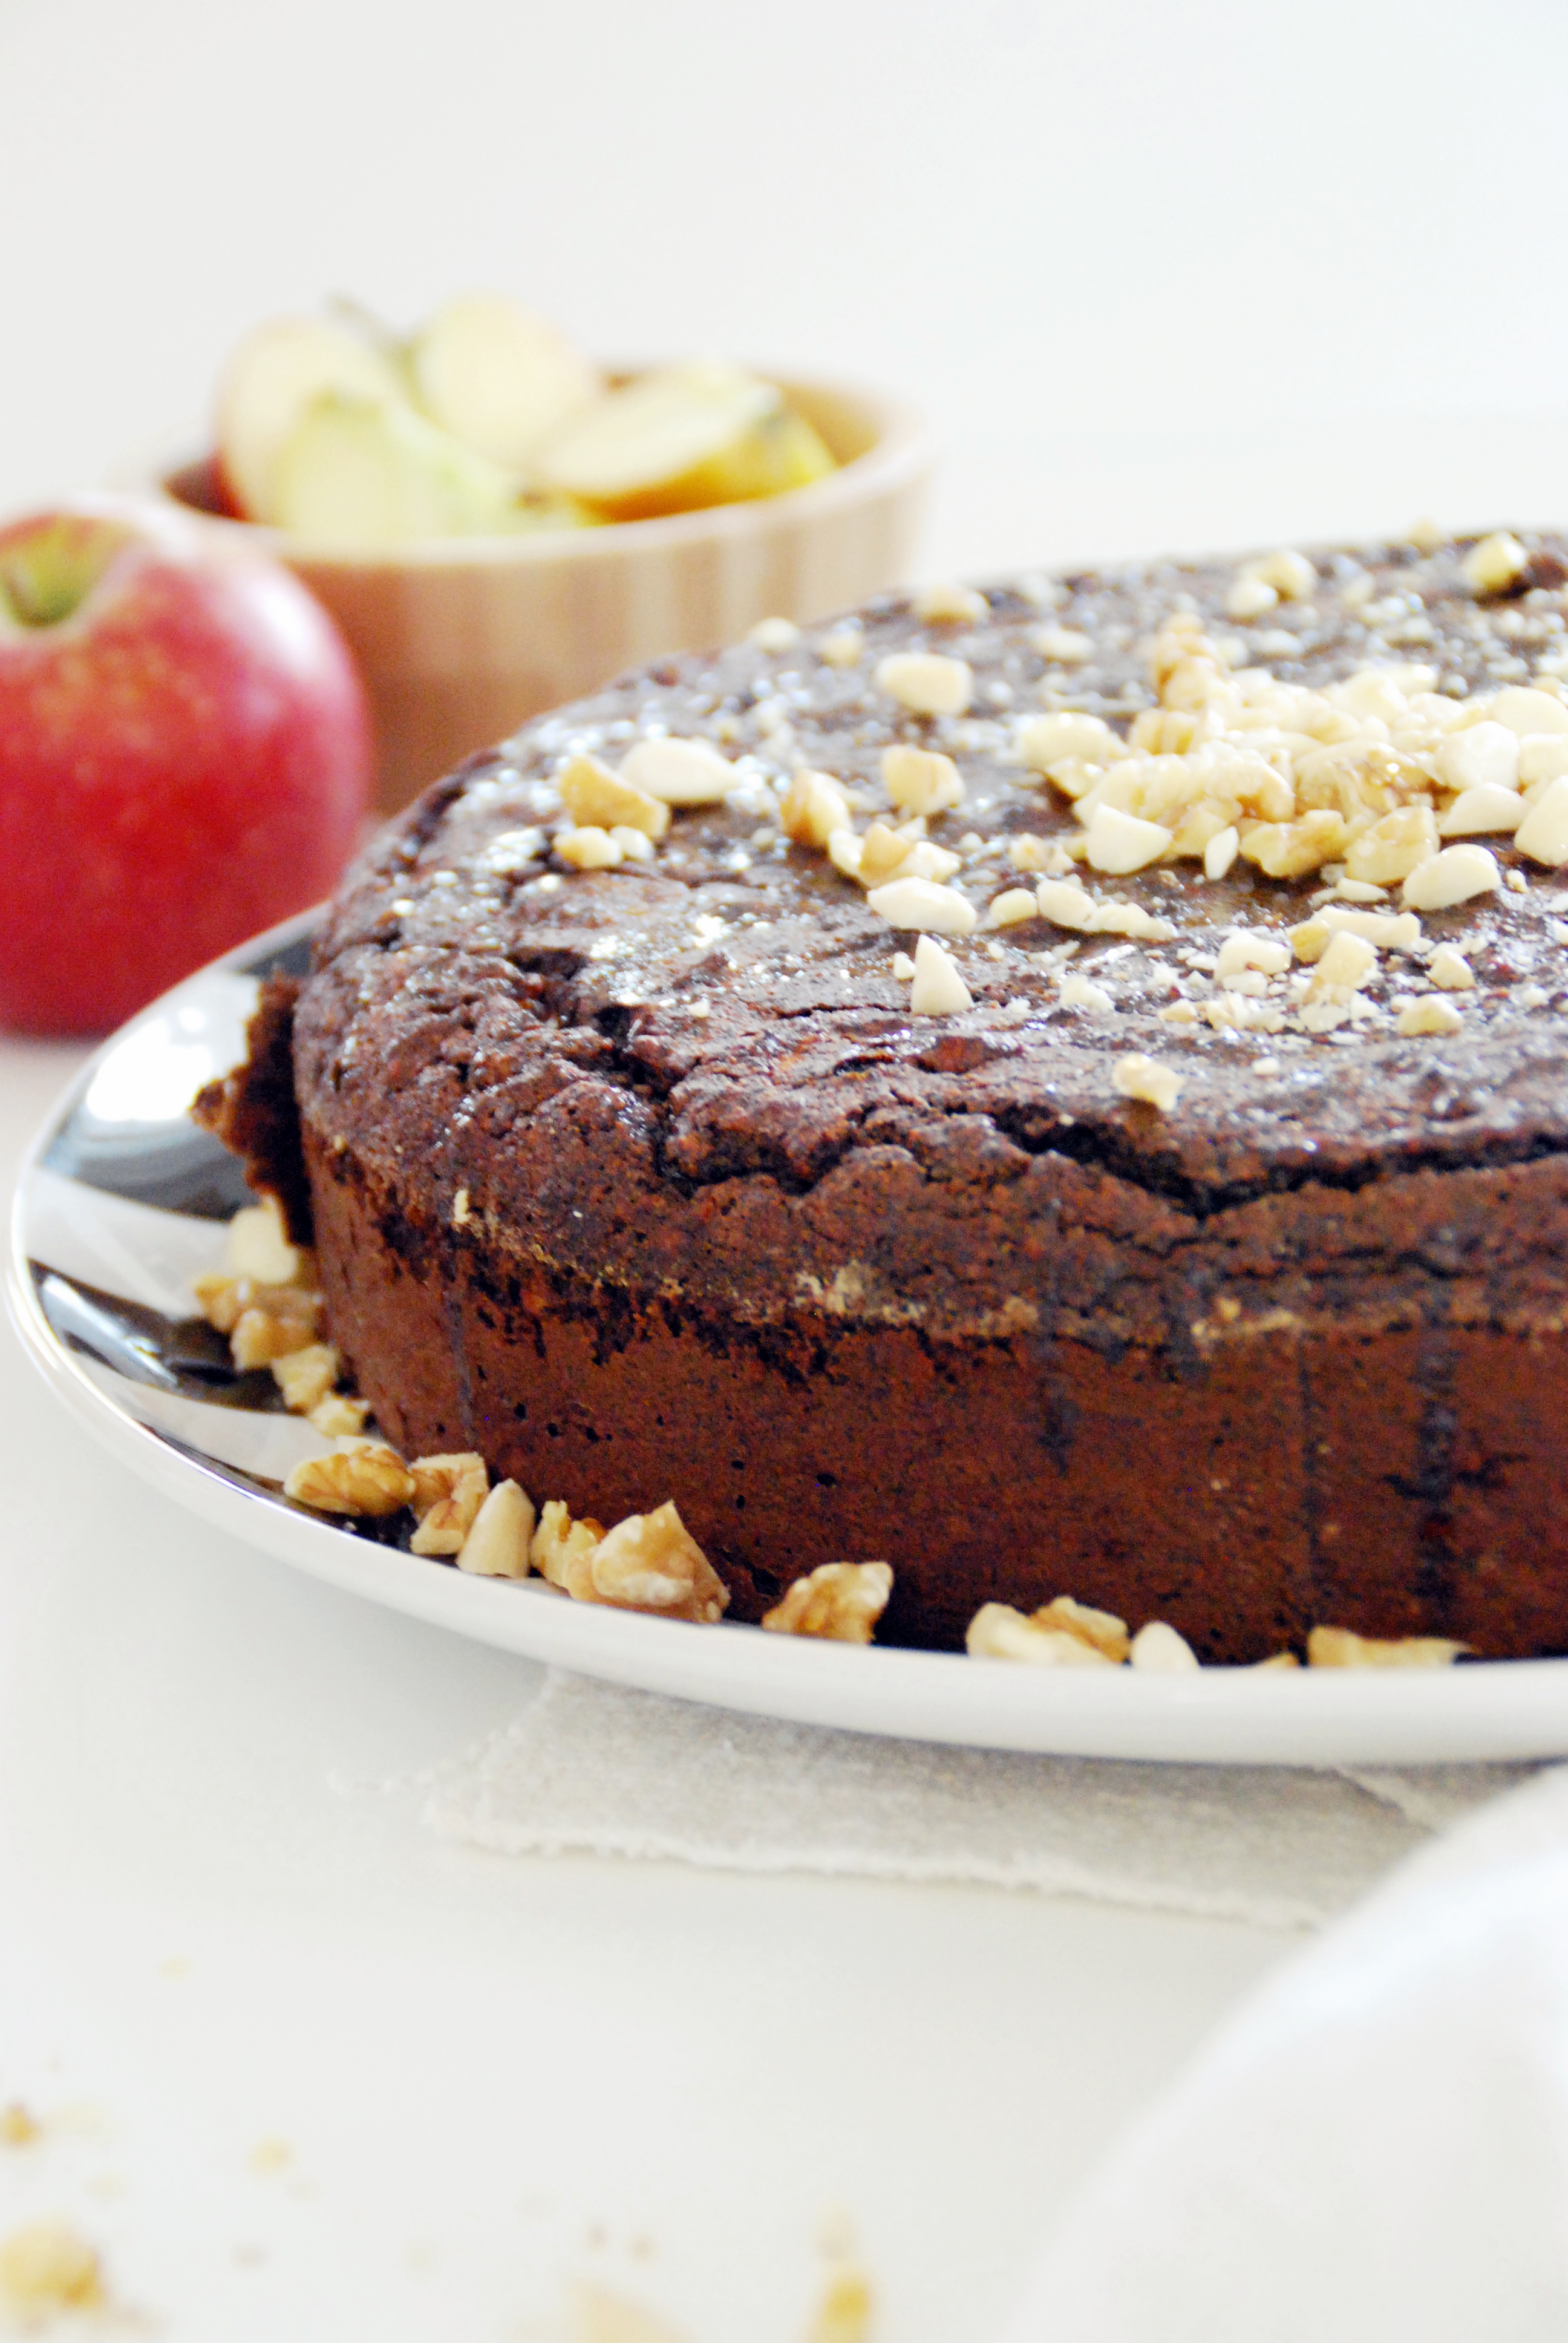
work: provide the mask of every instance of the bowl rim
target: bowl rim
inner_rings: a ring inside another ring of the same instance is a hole
[[[213,459],[214,449],[191,454],[187,437],[117,475],[115,486],[156,497],[210,528],[236,533],[295,568],[348,575],[506,568],[622,560],[752,535],[782,526],[801,526],[915,484],[932,468],[939,449],[935,431],[922,410],[907,398],[842,379],[802,376],[759,367],[753,370],[788,394],[824,395],[859,408],[876,433],[871,446],[817,481],[767,498],[688,512],[574,530],[543,530],[518,536],[458,536],[420,539],[395,550],[364,550],[318,544],[275,527],[205,511],[176,495],[168,484],[179,471]],[[647,370],[617,365],[610,372]]]

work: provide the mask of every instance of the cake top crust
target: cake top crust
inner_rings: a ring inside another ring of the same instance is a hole
[[[542,719],[436,788],[367,850],[332,908],[302,1006],[301,1102],[320,1126],[398,1151],[432,1147],[503,1091],[518,1112],[575,1072],[619,1087],[657,1120],[658,1174],[684,1189],[759,1172],[802,1190],[853,1150],[899,1144],[1007,1172],[1020,1152],[1065,1154],[1201,1212],[1312,1180],[1352,1186],[1388,1171],[1513,1163],[1568,1147],[1568,571],[1564,540],[1525,532],[1223,561],[1163,562],[880,599],[852,617],[797,632],[773,621],[736,649],[668,660]]]

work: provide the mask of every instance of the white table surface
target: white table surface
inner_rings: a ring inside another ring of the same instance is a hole
[[[786,15],[709,0],[518,10],[512,0],[276,1],[263,15],[196,0],[14,0],[0,8],[0,210],[6,218],[6,367],[0,370],[0,508],[45,499],[200,417],[223,352],[255,318],[347,288],[406,321],[461,284],[514,287],[602,351],[712,347],[896,383],[927,400],[952,447],[923,568],[930,575],[1191,547],[1568,516],[1559,128],[1568,17],[1542,0],[1323,0],[1308,22],[1290,0],[981,1],[962,18],[933,0],[799,0]],[[985,2343],[1057,2198],[1289,1940],[1023,1896],[484,1856],[427,1835],[410,1799],[366,1787],[435,1762],[515,1712],[537,1679],[528,1665],[353,1603],[204,1530],[88,1449],[5,1338],[0,1343],[0,2091],[52,2119],[35,2148],[0,2150],[0,2230],[31,2212],[66,2213],[103,2250],[112,2288],[176,2343],[475,2343],[538,2332],[576,2271],[662,2311],[691,2343],[801,2343],[825,2216],[848,2215],[884,2304],[878,2343]],[[71,1051],[0,1042],[0,1154],[7,1166],[77,1060]]]

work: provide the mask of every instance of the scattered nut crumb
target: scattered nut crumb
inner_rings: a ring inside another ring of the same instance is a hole
[[[1320,1625],[1312,1629],[1306,1644],[1309,1667],[1436,1667],[1452,1664],[1468,1647],[1462,1644],[1441,1638],[1419,1637],[1383,1639],[1365,1637],[1341,1627]]]
[[[414,1493],[414,1477],[401,1458],[387,1443],[355,1438],[327,1457],[305,1461],[292,1469],[284,1483],[284,1493],[288,1498],[317,1510],[371,1517],[386,1517],[407,1506]]]
[[[1170,1112],[1176,1104],[1185,1078],[1175,1070],[1140,1052],[1132,1052],[1116,1060],[1111,1070],[1112,1085],[1121,1095],[1151,1104],[1161,1112]]]
[[[913,963],[913,980],[910,1006],[914,1014],[942,1016],[959,1013],[973,1005],[972,997],[954,960],[933,935],[922,933],[918,940]]]
[[[962,804],[966,791],[954,760],[944,755],[902,744],[894,744],[884,750],[880,761],[881,777],[892,803],[906,813],[928,816]]]
[[[291,2168],[294,2162],[294,2149],[285,2141],[275,2137],[259,2141],[250,2151],[247,2160],[250,2170],[258,2177],[273,2177]]]
[[[516,1482],[508,1479],[498,1483],[483,1500],[456,1557],[457,1569],[476,1574],[518,1579],[528,1575],[530,1544],[535,1526],[535,1509],[530,1499]]]
[[[1399,1012],[1395,1027],[1400,1036],[1407,1038],[1428,1035],[1450,1035],[1462,1030],[1464,1021],[1461,1013],[1450,1001],[1432,995],[1426,995],[1407,1003]]]
[[[799,638],[800,630],[794,621],[781,616],[770,616],[759,620],[750,629],[747,639],[750,645],[767,653],[775,654],[789,649]]]
[[[967,662],[933,653],[895,653],[879,659],[875,673],[876,686],[912,712],[928,716],[961,714],[970,707],[973,691],[973,674]]]
[[[361,1434],[369,1413],[369,1405],[366,1400],[333,1392],[317,1403],[309,1412],[308,1420],[316,1430],[327,1438],[356,1437]]]
[[[648,2312],[598,2288],[579,2281],[572,2288],[570,2332],[571,2343],[683,2343],[683,2338],[663,2322]]]
[[[772,1632],[867,1644],[872,1641],[874,1627],[887,1604],[893,1582],[893,1571],[885,1562],[825,1564],[792,1583],[779,1604],[764,1615],[761,1626]]]
[[[1045,1613],[1030,1616],[1005,1604],[989,1603],[980,1606],[970,1621],[966,1634],[966,1649],[970,1656],[1023,1662],[1030,1665],[1059,1667],[1118,1665],[1111,1654],[1059,1616],[1051,1621]]]
[[[307,1415],[333,1391],[341,1370],[341,1357],[334,1346],[317,1342],[270,1360],[271,1370],[287,1410]]]
[[[1460,574],[1477,596],[1497,595],[1510,587],[1527,567],[1529,557],[1523,545],[1509,531],[1496,531],[1478,542],[1462,559]]]
[[[0,2110],[0,2143],[13,2147],[21,2147],[33,2144],[41,2137],[42,2127],[21,2102],[12,2102]]]
[[[594,1599],[608,1604],[698,1623],[716,1623],[729,1604],[729,1592],[686,1529],[673,1501],[647,1514],[629,1516],[604,1534],[588,1560]]]
[[[488,1474],[483,1457],[474,1452],[416,1457],[408,1467],[414,1483],[410,1502],[418,1524],[410,1541],[411,1551],[427,1556],[459,1554],[488,1493]]]
[[[865,640],[863,633],[857,626],[844,626],[834,630],[820,639],[816,647],[819,658],[826,664],[835,669],[842,669],[857,664],[865,654]]]
[[[14,2230],[0,2245],[0,2304],[20,2317],[34,2318],[68,2310],[90,2310],[101,2308],[105,2299],[98,2254],[64,2221],[44,2218]]]
[[[874,2306],[873,2293],[867,2275],[856,2267],[847,2266],[833,2273],[803,2343],[870,2343]]]
[[[1133,1669],[1167,1674],[1184,1674],[1197,1671],[1201,1664],[1191,1647],[1178,1632],[1164,1622],[1148,1622],[1132,1639],[1128,1656]]]

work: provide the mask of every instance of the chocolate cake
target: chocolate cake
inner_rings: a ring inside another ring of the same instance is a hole
[[[369,850],[333,906],[293,1018],[294,1081],[329,1327],[387,1436],[406,1453],[479,1450],[494,1473],[607,1523],[671,1499],[748,1620],[818,1564],[880,1558],[895,1572],[881,1640],[957,1647],[980,1604],[1080,1601],[1178,1628],[1205,1660],[1257,1661],[1328,1621],[1381,1637],[1443,1635],[1490,1656],[1568,1651],[1568,1516],[1561,1501],[1568,1371],[1568,545],[1524,534],[1205,564],[1164,563],[876,602],[848,621],[657,666],[538,722],[434,789]]]

